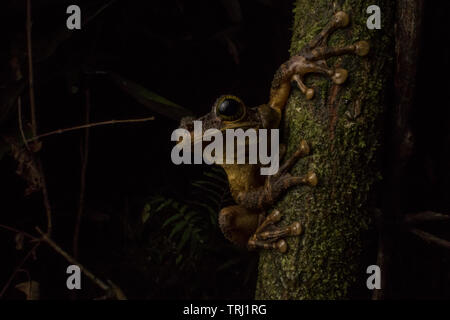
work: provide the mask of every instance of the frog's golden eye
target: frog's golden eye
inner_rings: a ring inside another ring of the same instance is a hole
[[[216,113],[222,120],[227,121],[236,121],[242,119],[245,115],[246,110],[244,105],[242,101],[238,98],[234,96],[224,96],[220,98],[216,104]]]

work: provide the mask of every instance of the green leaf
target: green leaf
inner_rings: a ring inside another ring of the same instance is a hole
[[[188,212],[188,214],[184,217],[188,222],[194,215],[198,214],[196,211],[192,210]]]
[[[193,205],[205,208],[211,215],[217,217],[218,213],[218,211],[212,208],[206,204],[198,201],[188,201],[188,203]]]
[[[178,252],[179,251],[183,248],[187,241],[190,237],[191,235],[192,227],[190,226],[186,228],[177,247]]]
[[[155,212],[159,212],[160,211],[172,203],[173,201],[174,200],[170,199],[166,201],[161,204],[155,211]]]
[[[183,221],[178,222],[172,230],[169,236],[169,239],[173,239],[171,238],[178,232],[187,225],[187,221],[185,220],[181,220]]]
[[[148,90],[142,86],[117,74],[113,72],[109,72],[108,74],[115,84],[117,84],[123,91],[127,93],[140,103],[152,111],[160,114],[167,117],[178,121],[182,118],[188,116],[192,116],[191,111],[161,96],[154,92]]]
[[[227,183],[227,178],[224,176],[217,173],[211,172],[205,172],[204,175],[214,179],[223,184]]]
[[[215,202],[222,197],[222,194],[218,192],[211,188],[209,188],[203,185],[199,182],[193,182],[192,185],[208,193],[219,199],[215,199]]]
[[[142,223],[144,223],[145,224],[149,218],[150,217],[150,213],[149,211],[145,211],[145,209],[142,215]]]
[[[206,187],[210,187],[214,188],[218,191],[222,191],[224,187],[223,186],[218,184],[217,181],[199,180],[191,183],[192,185],[199,184]]]
[[[217,217],[216,217],[212,215],[210,215],[210,221],[212,225],[217,226],[218,224]]]
[[[183,205],[179,211],[181,214],[184,214],[189,207],[187,205]]]
[[[219,267],[218,266],[217,271],[221,271],[230,268],[230,267],[239,263],[241,259],[239,258],[235,258],[237,259],[232,259],[223,264]]]
[[[192,237],[197,241],[203,244],[204,242],[204,240],[200,238],[200,235],[199,234],[201,230],[198,228],[194,228],[192,232]]]
[[[162,228],[166,227],[168,225],[176,220],[181,218],[183,215],[182,213],[178,213],[174,215],[169,218],[163,223]]]

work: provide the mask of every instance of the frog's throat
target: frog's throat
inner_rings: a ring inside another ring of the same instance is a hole
[[[249,128],[253,128],[258,129],[259,125],[259,123],[255,122],[242,122],[238,123],[232,123],[226,124],[222,129],[221,127],[220,131],[224,131],[228,129],[240,128],[242,129]]]
[[[231,123],[220,129],[219,131],[222,132],[228,129],[241,128],[239,129],[254,128],[255,130],[259,129],[259,123],[255,122],[242,122],[240,123]],[[210,136],[214,136],[215,132],[212,132],[205,134],[206,131],[199,136],[195,136],[191,135],[192,139],[192,144],[194,145],[198,143],[201,143],[205,141],[205,138],[209,138]]]

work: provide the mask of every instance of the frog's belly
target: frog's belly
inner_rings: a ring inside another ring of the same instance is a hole
[[[249,190],[257,188],[263,185],[264,181],[263,177],[260,174],[260,165],[240,164],[231,164],[233,165],[221,164],[227,174],[228,179],[230,186],[230,190],[233,196],[234,197],[241,192],[248,192]]]

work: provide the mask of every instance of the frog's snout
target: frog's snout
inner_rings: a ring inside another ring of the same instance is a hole
[[[183,117],[180,121],[180,123],[179,128],[189,130],[187,131],[192,132],[194,129],[194,125],[193,120],[194,122],[195,118],[191,116],[186,116],[188,117]]]

